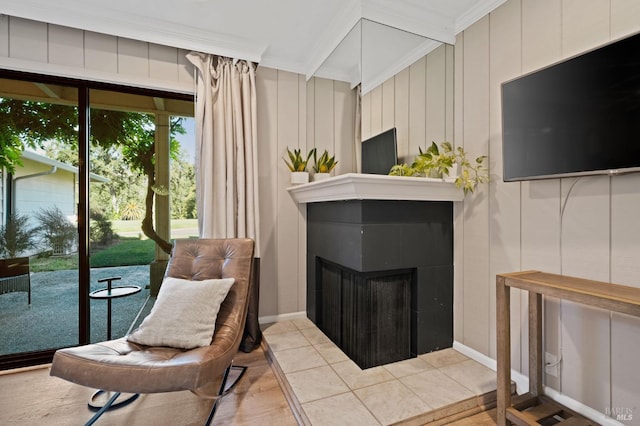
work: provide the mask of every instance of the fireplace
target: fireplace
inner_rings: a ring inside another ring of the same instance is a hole
[[[348,200],[311,203],[307,205],[307,316],[362,369],[393,362],[452,346],[453,338],[453,204],[447,201],[367,200]]]
[[[412,326],[411,291],[415,281],[414,270],[359,272],[318,258],[316,270],[318,275],[317,283],[321,286],[321,330],[359,366],[364,369],[409,358],[417,349],[411,347],[412,341],[411,336]],[[413,321],[415,328],[415,317]]]

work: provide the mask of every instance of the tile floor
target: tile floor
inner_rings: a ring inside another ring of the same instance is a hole
[[[277,365],[310,423],[314,425],[386,425],[400,422],[408,424],[422,424],[483,405],[495,397],[496,373],[453,349],[446,349],[399,362],[362,370],[352,361],[309,320],[305,318],[263,325],[264,339]]]

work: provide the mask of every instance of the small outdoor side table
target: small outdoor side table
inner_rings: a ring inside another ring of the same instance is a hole
[[[112,282],[122,279],[121,277],[111,277],[98,280],[99,283],[107,282],[107,287],[102,289],[96,290],[90,293],[89,296],[92,299],[103,300],[107,300],[107,340],[111,340],[112,307],[112,300],[116,298],[126,297],[137,293],[141,291],[141,287],[133,285],[119,286],[112,286]]]

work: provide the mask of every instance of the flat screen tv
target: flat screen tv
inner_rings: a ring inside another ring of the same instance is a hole
[[[502,84],[503,166],[503,181],[515,181],[595,174],[614,174],[640,170],[640,35],[635,35]]]
[[[396,128],[392,128],[368,139],[362,142],[361,150],[362,156],[362,173],[371,174],[380,174],[387,175],[392,167],[397,164],[397,145]]]

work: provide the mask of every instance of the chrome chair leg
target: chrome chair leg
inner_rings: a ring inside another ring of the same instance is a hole
[[[244,366],[238,366],[230,365],[225,371],[218,393],[217,397],[214,401],[212,408],[208,417],[205,423],[205,426],[209,426],[211,425],[217,409],[219,401],[225,396],[234,390],[235,387],[240,381],[244,375],[248,367]],[[227,381],[231,370],[239,370],[240,372],[233,382],[227,387]]]

